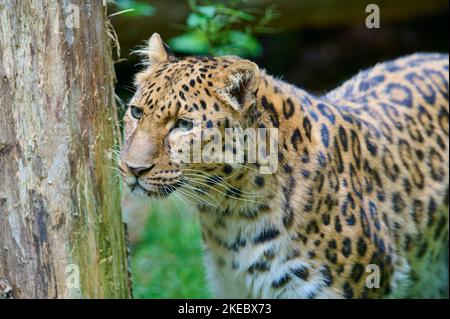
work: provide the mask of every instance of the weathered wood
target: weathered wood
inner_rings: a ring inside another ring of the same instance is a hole
[[[101,298],[106,297],[119,298],[130,297],[125,238],[120,206],[120,191],[113,169],[112,149],[119,143],[119,130],[113,89],[114,75],[105,6],[100,0],[44,1],[1,0],[0,5],[0,277],[1,284],[0,298]],[[79,289],[77,285],[77,269],[79,269]],[[77,7],[79,11],[79,25],[77,25]]]

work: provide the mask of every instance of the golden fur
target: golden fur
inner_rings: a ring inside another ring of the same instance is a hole
[[[235,57],[191,57],[176,59],[155,33],[149,43],[147,68],[136,76],[137,91],[130,104],[144,112],[140,120],[134,119],[129,109],[125,117],[125,143],[120,167],[127,182],[134,191],[151,196],[164,196],[176,192],[198,205],[208,272],[212,287],[217,296],[261,298],[366,298],[420,296],[438,297],[448,293],[448,222],[449,148],[448,55],[418,54],[380,64],[359,74],[326,96],[317,97],[268,75],[252,62]],[[275,174],[261,175],[258,164],[199,163],[177,164],[171,161],[169,150],[186,148],[195,133],[175,128],[179,118],[200,120],[203,128],[213,127],[223,131],[227,127],[278,128],[278,169]],[[371,287],[378,273],[380,287]]]

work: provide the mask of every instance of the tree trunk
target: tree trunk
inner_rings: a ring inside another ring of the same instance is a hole
[[[101,0],[35,0],[31,1],[0,0],[0,298],[128,298],[130,294],[125,234],[120,207],[121,193],[113,169],[113,150],[119,143],[119,131],[113,87],[114,75],[106,8]]]

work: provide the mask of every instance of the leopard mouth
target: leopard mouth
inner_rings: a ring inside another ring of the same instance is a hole
[[[157,197],[162,198],[167,197],[175,191],[181,185],[180,183],[176,183],[168,185],[161,185],[151,184],[152,189],[148,189],[138,183],[129,186],[132,193],[132,194],[139,195],[144,195],[148,197]]]

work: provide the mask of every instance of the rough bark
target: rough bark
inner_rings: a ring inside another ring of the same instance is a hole
[[[99,0],[35,0],[31,1],[0,0],[0,298],[125,298],[130,296],[125,238],[120,206],[120,191],[113,169],[112,149],[119,143],[119,130],[113,89],[114,75],[105,5]],[[77,12],[69,4],[79,7],[79,26],[75,25]],[[77,287],[77,267],[81,286]]]

